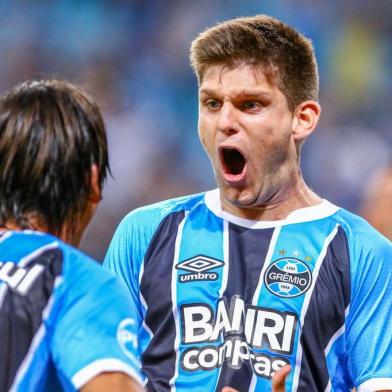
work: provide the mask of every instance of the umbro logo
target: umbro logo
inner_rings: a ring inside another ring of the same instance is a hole
[[[199,255],[181,262],[175,266],[177,267],[175,268],[192,272],[201,272],[209,270],[215,268],[223,266],[224,262],[216,259],[201,255]]]
[[[213,281],[218,279],[218,272],[206,272],[208,271],[223,266],[224,262],[216,259],[201,255],[199,255],[181,262],[176,265],[176,269],[191,272],[187,274],[178,274],[178,280],[182,283],[205,280]]]

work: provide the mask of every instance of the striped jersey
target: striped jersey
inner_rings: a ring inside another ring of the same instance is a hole
[[[392,388],[392,244],[362,219],[324,200],[321,204],[292,212],[286,219],[277,221],[253,221],[234,216],[221,209],[219,190],[214,190],[201,194],[171,200],[134,210],[121,222],[110,245],[104,264],[124,280],[132,296],[132,305],[138,308],[139,341],[143,373],[147,391],[220,391],[225,386],[230,386],[242,392],[271,390],[271,379],[276,370],[289,363],[292,369],[286,383],[287,391],[348,391],[355,386],[359,392]]]
[[[110,371],[124,372],[140,382],[137,340],[136,319],[130,307],[128,290],[114,276],[79,251],[50,235],[32,231],[2,231],[0,238],[0,390],[20,392],[63,391],[75,391],[101,372]]]

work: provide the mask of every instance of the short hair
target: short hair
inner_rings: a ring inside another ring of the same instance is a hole
[[[99,177],[99,185],[101,189],[109,168],[106,133],[104,123],[98,106],[90,96],[69,82],[58,80],[25,81],[10,90],[0,97],[0,227],[10,223],[24,229],[31,229],[33,220],[45,225],[49,232],[59,235],[65,223],[69,223],[69,230],[73,230],[79,216],[85,210],[91,190],[91,169],[93,164],[97,165]]]
[[[286,24],[272,17],[264,15],[259,15],[252,17],[237,18],[220,23],[202,32],[192,43],[190,53],[191,64],[196,74],[200,85],[207,68],[218,65],[236,66],[243,63],[262,67],[270,82],[274,82],[286,97],[290,108],[293,109],[300,103],[307,100],[318,100],[319,81],[317,63],[313,46],[310,40]]]

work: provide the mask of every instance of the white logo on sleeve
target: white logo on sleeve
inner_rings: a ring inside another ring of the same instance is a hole
[[[135,332],[136,325],[135,321],[131,318],[126,318],[119,323],[117,330],[117,335],[116,335],[118,343],[122,350],[125,355],[137,364],[138,364],[137,356],[138,346],[138,341],[137,336]]]

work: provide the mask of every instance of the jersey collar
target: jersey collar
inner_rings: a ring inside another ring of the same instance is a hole
[[[241,218],[222,210],[220,198],[220,192],[218,188],[205,193],[204,200],[208,209],[217,216],[230,222],[243,227],[256,229],[261,228],[272,228],[289,224],[306,222],[325,218],[332,215],[339,210],[339,207],[324,199],[320,204],[314,206],[302,208],[294,211],[289,214],[286,219],[271,221],[258,221]]]

